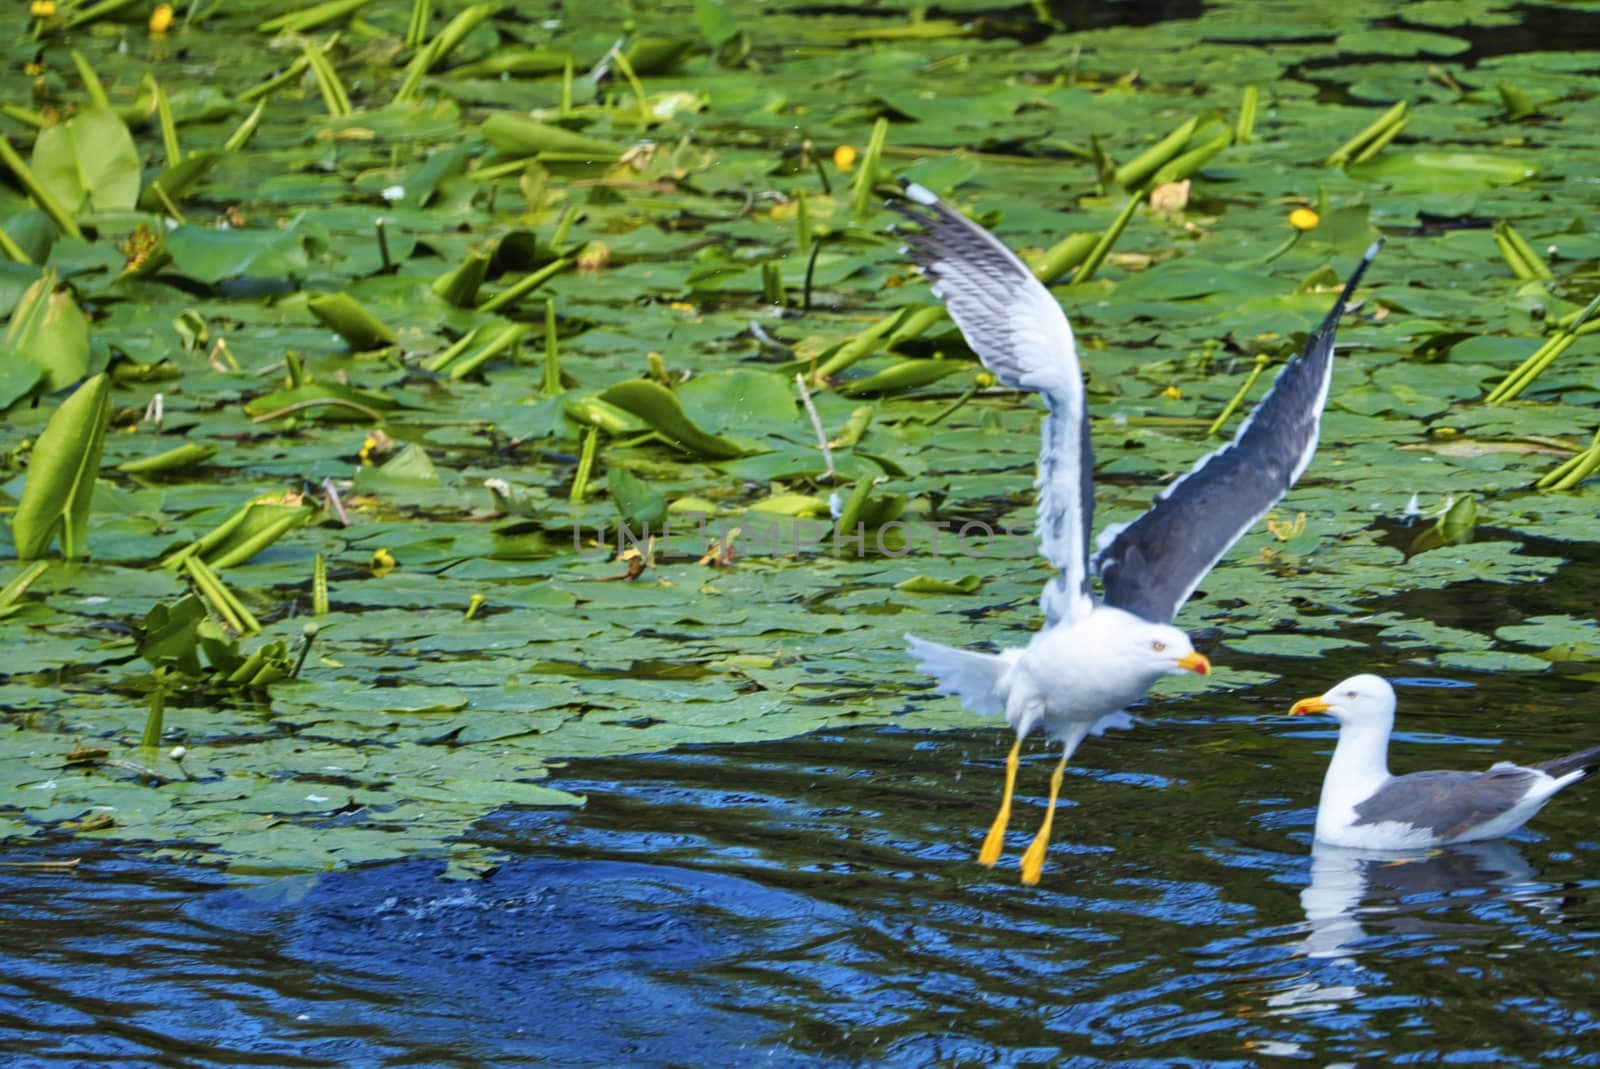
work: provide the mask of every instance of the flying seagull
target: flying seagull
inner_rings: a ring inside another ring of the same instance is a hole
[[[969,345],[1002,384],[1041,394],[1047,406],[1037,476],[1037,539],[1046,560],[1058,571],[1043,589],[1044,625],[1026,646],[994,653],[960,650],[907,635],[910,652],[938,683],[937,693],[955,695],[977,713],[1003,713],[1017,736],[1007,760],[1002,803],[978,859],[987,867],[998,861],[1010,812],[1022,740],[1040,727],[1064,749],[1052,778],[1044,823],[1020,861],[1025,884],[1039,881],[1066,762],[1077,746],[1104,719],[1142,697],[1159,677],[1192,671],[1207,675],[1211,667],[1172,618],[1223,553],[1285,495],[1311,460],[1329,385],[1337,320],[1379,245],[1369,250],[1299,357],[1285,364],[1268,394],[1228,442],[1158,494],[1153,507],[1128,525],[1115,526],[1100,534],[1091,568],[1103,581],[1098,602],[1091,585],[1090,541],[1093,519],[1092,453],[1085,395],[1070,324],[1050,293],[1019,258],[992,235],[917,184],[891,205],[920,228],[906,233],[907,252],[928,278]]]
[[[1395,692],[1387,680],[1367,673],[1346,679],[1319,697],[1302,699],[1291,708],[1293,716],[1325,711],[1339,720],[1339,738],[1324,780],[1316,820],[1315,839],[1333,845],[1378,850],[1405,850],[1496,838],[1514,831],[1534,816],[1559,791],[1600,765],[1600,745],[1526,767],[1502,761],[1484,772],[1426,771],[1395,777],[1388,771],[1387,752],[1396,706]]]

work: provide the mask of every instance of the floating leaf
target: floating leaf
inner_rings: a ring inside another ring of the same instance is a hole
[[[308,269],[309,263],[299,237],[291,231],[235,229],[216,229],[193,225],[182,225],[167,234],[165,244],[177,272],[206,284],[214,284],[224,279],[239,277],[285,277]]]
[[[667,502],[664,496],[644,481],[625,469],[613,466],[607,472],[608,492],[623,522],[629,530],[641,534],[650,530],[659,530],[667,518]]]
[[[1470,42],[1459,37],[1417,30],[1384,28],[1349,31],[1340,34],[1334,44],[1339,51],[1349,54],[1374,54],[1413,57],[1420,53],[1445,56],[1457,55],[1471,48]]]
[[[749,507],[751,511],[771,513],[779,515],[810,518],[829,515],[830,507],[827,501],[810,495],[789,493],[773,495],[756,502]]]
[[[1436,655],[1435,662],[1443,668],[1489,673],[1506,672],[1537,672],[1550,670],[1550,662],[1538,657],[1522,653],[1497,650],[1479,650],[1475,651],[1446,651]]]
[[[184,470],[203,463],[217,453],[218,447],[211,443],[186,443],[164,452],[135,460],[126,461],[116,465],[116,470],[129,474],[155,474]]]
[[[895,588],[909,593],[951,595],[971,594],[977,591],[981,585],[981,578],[976,575],[967,575],[955,580],[942,579],[921,575],[917,575],[895,584]]]
[[[128,128],[110,108],[92,107],[79,111],[65,122],[40,131],[31,160],[34,174],[61,204],[74,214],[86,209],[97,213],[134,210],[140,195],[140,164],[138,152]]]
[[[715,458],[729,458],[743,455],[747,450],[731,440],[705,432],[691,421],[672,392],[654,382],[638,379],[616,384],[601,393],[600,399],[633,413],[670,443],[688,452]]]
[[[272,393],[249,401],[244,407],[258,422],[291,416],[314,417],[336,420],[381,422],[386,413],[398,407],[393,400],[381,394],[359,390],[333,382],[313,382]]]
[[[1476,191],[1523,181],[1538,173],[1539,166],[1530,158],[1479,152],[1417,150],[1405,152],[1390,152],[1369,162],[1353,165],[1349,168],[1350,175],[1361,180],[1382,182],[1396,190],[1438,192],[1453,191]]]
[[[688,417],[698,425],[716,433],[761,434],[792,426],[799,417],[792,379],[772,372],[742,368],[697,375],[676,388],[674,394]]]

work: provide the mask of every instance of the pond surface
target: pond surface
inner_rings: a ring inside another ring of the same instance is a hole
[[[548,22],[517,6],[438,4],[423,40],[456,40],[418,86],[409,0],[373,0],[284,31],[278,0],[190,6],[169,33],[130,5],[74,5],[9,45],[8,137],[64,191],[80,240],[9,180],[0,184],[0,227],[31,260],[0,263],[0,308],[67,307],[77,355],[0,381],[0,587],[49,559],[0,609],[0,1048],[5,1066],[771,1065],[1598,1063],[1596,784],[1576,786],[1512,840],[1403,859],[1312,850],[1309,832],[1333,728],[1283,715],[1293,701],[1366,669],[1402,684],[1396,770],[1549,758],[1596,742],[1596,481],[1540,493],[1594,438],[1600,351],[1590,329],[1513,404],[1485,404],[1524,361],[1581,320],[1596,278],[1594,122],[1600,18],[1573,5],[1241,3],[1053,4],[1065,29],[1028,4],[753,4],[570,5]],[[1029,519],[1038,407],[994,390],[899,252],[870,179],[929,184],[1032,257],[1128,226],[1098,274],[1062,261],[1056,287],[1087,355],[1104,522],[1128,519],[1216,442],[1207,428],[1324,316],[1336,284],[1379,232],[1391,240],[1346,323],[1319,456],[1274,523],[1247,534],[1180,617],[1220,671],[1152,698],[1138,731],[1086,743],[1069,775],[1043,884],[1020,888],[1015,860],[1038,818],[1053,752],[1030,749],[1005,862],[990,874],[972,860],[998,797],[1007,737],[936,699],[897,648],[908,629],[951,643],[1014,642],[1033,630],[1042,572],[1021,558],[937,549],[939,529]],[[37,444],[80,377],[112,374],[84,563],[13,532]],[[281,541],[207,557],[259,620],[198,653],[199,585],[160,563],[245,520]],[[779,544],[853,485],[908,531],[906,556]],[[634,582],[602,533],[668,511],[746,532],[730,557],[688,536]],[[298,680],[239,684],[232,660],[260,654],[285,670],[312,616],[322,633]],[[125,166],[82,176],[60,132],[115,134]],[[1469,505],[1481,523],[1473,542],[1420,552],[1417,532]],[[144,641],[176,617],[192,625],[174,652]],[[638,77],[603,79],[620,36]],[[821,430],[792,394],[807,374]],[[1135,165],[1165,144],[1172,175]],[[1294,207],[1321,217],[1310,232],[1288,229]]]
[[[469,838],[508,859],[482,881],[443,881],[439,862],[404,862],[247,885],[78,843],[54,856],[83,858],[75,872],[3,869],[0,1040],[16,1065],[104,1064],[217,1065],[1252,1064],[1456,1059],[1510,1065],[1600,1063],[1600,1024],[1593,1013],[1600,931],[1600,845],[1585,784],[1568,791],[1514,838],[1405,859],[1309,848],[1316,793],[1332,737],[1330,724],[1281,716],[1292,700],[1359,666],[1389,671],[1402,681],[1396,771],[1542,759],[1592,742],[1593,685],[1552,674],[1530,679],[1411,677],[1374,647],[1318,662],[1245,696],[1204,695],[1152,705],[1140,729],[1087,743],[1070,775],[1043,885],[1022,889],[1012,866],[1037,814],[1052,754],[1035,749],[1022,770],[1024,798],[1002,866],[988,874],[971,860],[996,798],[1006,740],[1001,731],[928,732],[893,726],[820,733],[790,741],[575,763],[553,781],[590,799],[583,810],[506,810],[477,825]],[[1486,627],[1517,611],[1516,599],[1455,597],[1451,611]],[[1566,568],[1551,596],[1594,576]]]

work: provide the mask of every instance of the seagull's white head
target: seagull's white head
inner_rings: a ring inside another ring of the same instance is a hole
[[[1127,675],[1147,680],[1146,686],[1161,676],[1195,672],[1206,676],[1211,670],[1210,662],[1204,655],[1196,652],[1188,635],[1180,629],[1169,625],[1152,623],[1132,614],[1103,605],[1096,609],[1097,626],[1094,630],[1099,637],[1093,656],[1124,667]]]
[[[1189,671],[1208,676],[1212,670],[1208,658],[1194,649],[1190,638],[1183,630],[1167,625],[1151,625],[1143,641],[1143,653],[1151,659],[1153,667],[1158,666],[1163,675],[1179,675]]]
[[[1351,677],[1339,683],[1319,697],[1309,698],[1296,702],[1290,711],[1292,715],[1303,715],[1307,713],[1325,712],[1335,717],[1342,725],[1391,727],[1397,702],[1391,683],[1381,677],[1369,673]]]

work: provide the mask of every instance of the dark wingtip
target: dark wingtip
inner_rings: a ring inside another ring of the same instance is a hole
[[[1335,306],[1335,312],[1341,311],[1352,295],[1366,271],[1378,254],[1386,239],[1381,235],[1371,243],[1358,264],[1347,281]]]
[[[1386,239],[1381,235],[1369,245],[1369,246],[1347,280],[1338,298],[1321,325],[1308,343],[1308,351],[1323,339],[1331,338],[1336,329],[1340,319],[1365,273],[1380,251]]]

